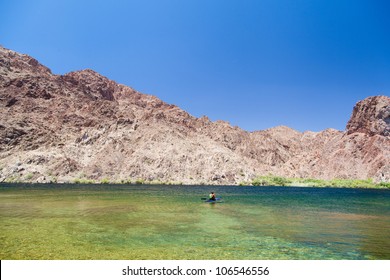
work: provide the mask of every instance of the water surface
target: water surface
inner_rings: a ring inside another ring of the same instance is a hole
[[[188,186],[82,185],[15,185],[1,184],[0,189],[0,259],[7,259],[390,259],[390,190],[272,187]],[[224,199],[223,203],[209,204],[201,201],[212,190]]]

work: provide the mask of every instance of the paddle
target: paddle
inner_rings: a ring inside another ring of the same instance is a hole
[[[201,198],[201,200],[208,200],[211,198]],[[223,198],[221,197],[217,197],[216,200],[220,200]]]

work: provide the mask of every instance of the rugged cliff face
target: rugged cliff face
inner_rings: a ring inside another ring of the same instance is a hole
[[[368,98],[362,101],[357,103],[352,112],[352,116],[347,125],[347,134],[350,134],[358,132],[370,135],[370,136],[379,135],[386,136],[390,136],[390,114],[389,97],[380,96],[378,97],[374,97]]]
[[[385,96],[370,97],[356,104],[345,132],[329,129],[318,133],[310,132],[301,133],[283,126],[250,133],[223,121],[211,122],[207,117],[195,118],[176,106],[167,104],[153,96],[142,94],[131,88],[108,79],[91,70],[79,71],[60,76],[52,74],[50,70],[30,57],[0,47],[0,181],[63,182],[79,179],[101,180],[106,178],[113,181],[144,179],[148,181],[179,182],[186,184],[235,184],[253,179],[257,175],[271,174],[292,177],[312,177],[325,179],[338,178],[373,178],[378,181],[390,181],[390,98]]]

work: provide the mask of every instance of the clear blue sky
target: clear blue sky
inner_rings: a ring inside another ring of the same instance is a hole
[[[250,131],[264,129],[279,125],[286,125],[301,131],[309,130],[318,131],[331,127],[343,131],[356,102],[369,96],[390,93],[390,1],[362,0],[347,1],[343,0],[256,0],[131,0],[127,1],[37,0],[33,1],[11,0],[1,0],[0,5],[0,44],[7,48],[31,55],[50,68],[56,74],[63,74],[71,71],[90,68],[118,82],[132,87],[144,93],[152,94],[169,103],[177,105],[196,117],[207,115],[213,120],[224,120]]]

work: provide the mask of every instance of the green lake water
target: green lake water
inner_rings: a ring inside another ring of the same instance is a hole
[[[229,259],[390,259],[390,190],[274,187],[186,186],[82,185],[14,185],[0,184],[0,259],[138,259],[177,259],[182,260]],[[207,204],[200,199],[207,196],[211,190],[223,197],[223,203]]]

